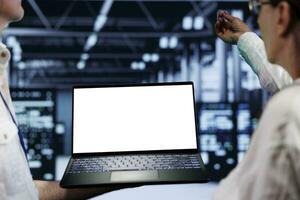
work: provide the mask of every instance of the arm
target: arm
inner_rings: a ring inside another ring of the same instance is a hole
[[[71,200],[77,200],[90,198],[99,195],[124,188],[125,187],[117,186],[102,187],[86,188],[81,188],[69,189],[61,188],[58,181],[44,181],[36,180],[34,181],[39,194],[39,199],[44,200],[62,200],[66,199]]]
[[[263,41],[253,32],[246,32],[241,35],[238,40],[237,44],[239,51],[241,55],[250,66],[255,73],[257,74],[260,81],[261,86],[268,91],[274,94],[286,86],[292,84],[293,81],[291,76],[281,66],[274,64],[272,64],[268,61]]]
[[[237,44],[239,50],[242,56],[252,69],[258,76],[262,87],[271,93],[275,93],[284,87],[292,83],[292,79],[290,75],[281,67],[277,65],[273,65],[268,61],[263,41],[254,33],[253,33],[245,23],[238,18],[230,15],[225,11],[218,12],[217,21],[215,27],[218,37],[222,39],[224,42],[232,44]]]

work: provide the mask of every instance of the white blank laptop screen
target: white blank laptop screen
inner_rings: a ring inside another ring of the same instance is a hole
[[[196,149],[196,132],[194,111],[193,90],[191,83],[184,85],[143,86],[125,87],[89,88],[74,88],[73,117],[73,153],[115,152],[130,151],[164,150],[185,149]]]

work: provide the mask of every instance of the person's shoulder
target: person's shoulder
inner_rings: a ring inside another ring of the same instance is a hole
[[[298,151],[300,156],[300,142],[299,144],[300,134],[300,101],[300,85],[292,85],[282,90],[272,97],[269,102],[264,112],[264,121],[266,125],[264,131],[269,130],[270,141],[274,142],[270,142],[271,146],[278,145],[282,145],[288,149],[288,151]]]
[[[267,107],[272,110],[275,109],[279,111],[281,113],[286,113],[290,115],[293,115],[300,116],[300,84],[296,85],[292,85],[282,90],[273,96],[270,100]]]

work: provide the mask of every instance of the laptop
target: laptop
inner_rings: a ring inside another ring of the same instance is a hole
[[[198,150],[194,92],[193,82],[181,82],[179,83],[167,83],[103,86],[82,86],[73,88],[72,137],[72,156],[68,164],[62,179],[60,185],[67,188],[73,187],[118,184],[139,184],[202,183],[208,181],[207,173]]]

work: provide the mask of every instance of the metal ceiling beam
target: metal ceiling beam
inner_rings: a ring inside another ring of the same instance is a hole
[[[134,45],[132,40],[125,34],[124,35],[123,33],[122,38],[124,38],[124,41],[126,45],[130,48],[132,52],[136,54],[137,53],[137,49],[135,45]],[[121,27],[118,27],[118,30],[120,30],[120,32],[123,32]]]
[[[149,78],[145,79],[141,78],[140,79],[136,78],[135,79],[129,78],[124,78],[122,79],[116,78],[112,79],[108,79],[106,80],[100,79],[96,82],[88,83],[81,82],[67,83],[54,83],[44,82],[32,82],[29,84],[25,84],[21,86],[15,85],[15,87],[22,88],[27,88],[25,89],[31,88],[35,89],[40,88],[44,89],[47,88],[54,89],[52,88],[63,89],[72,89],[74,85],[78,85],[79,84],[83,86],[86,85],[90,86],[92,83],[93,85],[97,84],[101,85],[102,84],[129,84],[140,83],[143,81],[149,81]]]
[[[101,83],[116,82],[136,82],[139,80],[141,81],[146,79],[151,75],[149,74],[144,76],[124,77],[104,77],[92,78],[88,77],[88,78],[79,77],[69,78],[71,77],[52,78],[47,78],[48,81],[46,83],[44,78],[34,78],[30,84],[38,83],[40,86],[49,84],[49,85],[53,87],[54,86],[57,84],[67,84],[65,85],[72,84],[93,84],[97,83],[97,84]]]
[[[158,24],[155,20],[151,13],[144,4],[143,2],[139,1],[137,1],[138,4],[141,9],[147,18],[150,24],[152,25],[153,29],[157,31],[158,29]]]
[[[140,17],[116,17],[110,16],[107,20],[106,24],[104,25],[107,27],[113,27],[117,25],[124,27],[153,27],[149,23],[147,19]],[[84,27],[89,26],[89,27],[93,25],[94,23],[94,18],[90,17],[84,17],[69,16],[65,19],[64,23],[64,26],[82,26]],[[29,17],[24,18],[18,25],[13,27],[26,27],[34,25],[36,26],[40,24],[40,19],[39,19],[35,17],[31,17],[27,16]],[[61,20],[61,17],[53,16],[51,16],[47,17],[49,23],[54,24]],[[164,26],[168,21],[167,19],[160,19],[157,23],[158,28],[163,28]]]
[[[217,3],[210,3],[212,4],[208,4],[208,6],[207,6],[203,9],[201,14],[204,16],[207,16],[213,13],[215,13],[218,7]]]
[[[93,17],[96,17],[98,13],[98,11],[97,13],[95,9],[94,11],[94,9],[90,4],[88,1],[83,2],[85,3],[85,5]]]
[[[95,67],[88,67],[83,70],[80,70],[75,67],[59,67],[39,68],[40,69],[35,68],[31,68],[27,67],[27,68],[21,70],[22,72],[31,73],[35,73],[35,74],[40,71],[44,71],[50,78],[52,73],[54,77],[55,76],[60,76],[64,75],[67,76],[72,74],[73,75],[79,75],[87,77],[91,75],[96,76],[97,74],[101,74],[106,73],[112,74],[116,73],[121,74],[133,74],[148,73],[152,71],[152,69],[148,68],[142,71],[135,71],[131,69],[128,67],[118,67],[111,65],[112,66],[102,67],[103,66]]]
[[[199,6],[195,1],[191,0],[189,0],[189,1],[193,7],[196,12],[196,13],[200,13],[201,12],[201,8]]]
[[[28,0],[29,3],[33,9],[36,13],[37,15],[40,19],[43,24],[44,24],[47,29],[52,29],[51,25],[47,19],[47,18],[41,10],[35,1],[36,0]]]
[[[22,55],[23,59],[30,58],[39,59],[43,58],[46,59],[77,59],[80,57],[81,53],[32,53],[24,52]],[[141,59],[143,55],[143,53],[139,53],[135,54],[131,53],[93,53],[90,55],[90,59],[137,59]],[[169,59],[174,57],[174,53],[164,53],[160,54],[160,59]]]
[[[205,30],[206,31],[190,32],[185,31],[175,32],[119,32],[101,32],[97,34],[101,38],[119,38],[123,36],[124,34],[132,38],[159,38],[163,35],[169,35],[176,36],[180,38],[194,38],[209,37],[213,37],[214,32]],[[3,32],[4,36],[12,35],[16,36],[29,37],[88,37],[90,34],[90,32],[84,32],[62,31],[50,30],[31,28],[8,28]]]
[[[33,47],[33,49],[36,45],[40,46],[41,45],[46,48],[52,47],[54,51],[61,50],[71,52],[77,51],[78,46],[82,46],[83,41],[79,41],[75,39],[77,38],[54,38],[38,37],[40,38],[34,37],[36,38],[30,37],[19,37],[18,40],[21,46],[24,47],[24,50]],[[97,45],[96,48],[100,48],[102,50],[106,50],[102,47],[110,47],[113,49],[111,50],[119,49],[123,49],[129,46],[123,41],[125,40],[121,37],[119,38],[106,38],[105,41],[99,41],[101,45]],[[152,42],[152,40],[150,41],[140,40],[136,39],[138,40],[131,40],[130,42],[135,48],[144,49],[147,44],[147,42]],[[47,52],[49,52],[49,49],[46,49]]]
[[[60,28],[64,23],[67,19],[74,6],[76,3],[76,1],[71,2],[70,4],[65,11],[61,17],[57,22],[55,26],[55,28],[56,30],[60,29]]]

